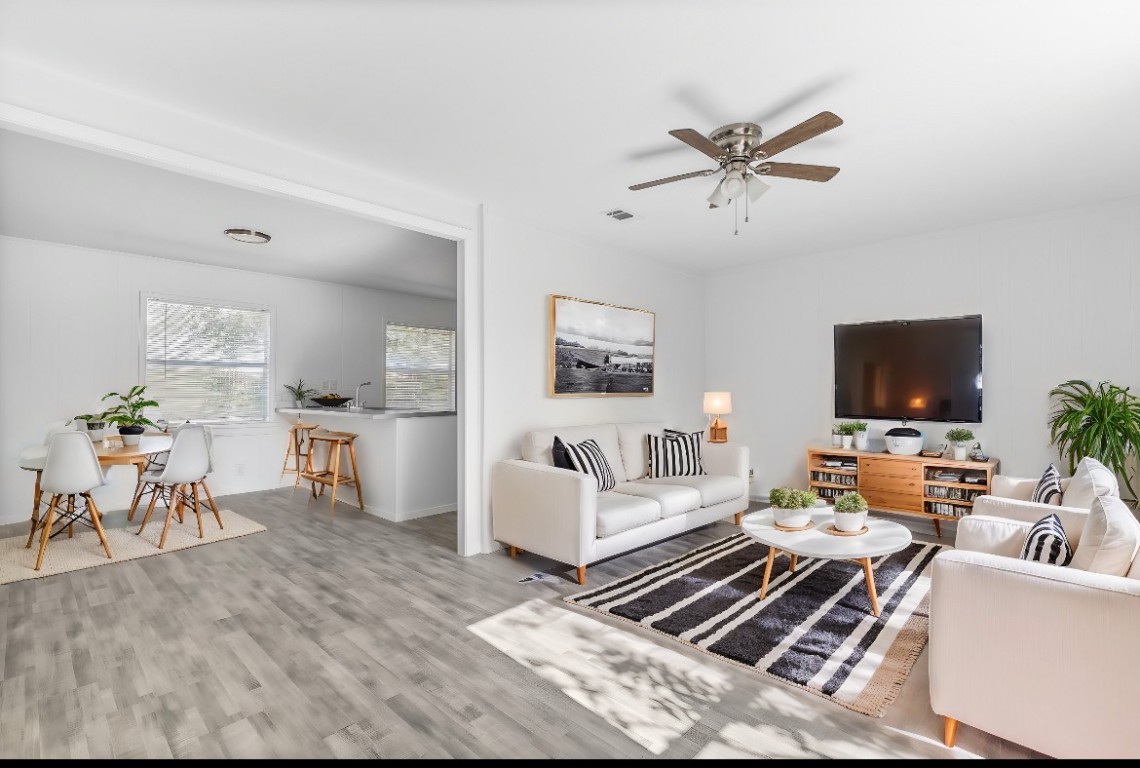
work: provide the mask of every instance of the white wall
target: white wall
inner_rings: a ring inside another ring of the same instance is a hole
[[[653,261],[489,214],[484,223],[484,460],[486,471],[499,459],[519,456],[522,433],[541,427],[616,422],[661,420],[683,427],[701,428],[708,422],[701,411],[704,360],[701,349],[704,338],[701,281],[698,277],[671,270]],[[649,397],[552,398],[548,396],[549,295],[556,294],[655,311],[656,315],[655,394]]]
[[[727,418],[730,439],[750,444],[756,476],[754,495],[784,484],[804,485],[806,477],[805,447],[830,440],[833,409],[832,326],[838,323],[983,314],[983,424],[971,426],[988,455],[1000,459],[1005,474],[1038,475],[1057,454],[1048,441],[1049,388],[1069,379],[1106,380],[1140,389],[1140,198],[1107,204],[720,271],[706,277],[706,388],[733,392],[734,413]],[[912,422],[924,435],[928,446],[943,442],[948,424]],[[878,435],[898,422],[872,422],[871,431]]]
[[[456,302],[410,295],[21,239],[0,237],[0,401],[0,422],[6,426],[0,441],[0,524],[28,518],[32,475],[16,468],[20,449],[42,442],[45,424],[98,408],[101,395],[139,382],[140,293],[157,293],[273,306],[275,315],[273,389],[278,405],[292,404],[283,386],[301,377],[318,386],[325,380],[336,380],[341,393],[351,394],[356,384],[371,379],[373,386],[362,389],[362,398],[377,405],[383,402],[384,325],[387,320],[455,328]],[[277,487],[285,443],[285,420],[276,416],[268,423],[216,429],[216,472],[210,484],[216,495]],[[120,508],[129,503],[133,469],[116,467],[108,474],[113,484],[99,494],[106,509]]]

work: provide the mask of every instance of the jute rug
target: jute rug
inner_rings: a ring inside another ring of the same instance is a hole
[[[187,512],[184,523],[172,522],[164,550],[157,547],[161,535],[164,519],[152,520],[141,536],[136,535],[137,523],[126,529],[104,529],[114,558],[108,559],[94,530],[76,524],[74,538],[69,539],[65,531],[49,541],[41,571],[33,570],[38,551],[39,533],[30,549],[25,548],[27,534],[0,540],[0,585],[172,552],[266,531],[265,527],[230,510],[222,509],[221,514],[225,528],[220,530],[211,512],[203,515],[204,540],[198,537],[197,521],[192,511]]]
[[[638,624],[751,671],[779,679],[861,713],[881,718],[900,690],[928,638],[929,569],[938,545],[914,543],[902,551],[874,560],[881,616],[871,614],[862,566],[853,562],[801,558],[795,574],[788,571],[789,558],[781,554],[774,564],[767,598],[762,602],[756,598],[769,548],[742,534],[736,534],[602,587],[564,598],[567,602]]]

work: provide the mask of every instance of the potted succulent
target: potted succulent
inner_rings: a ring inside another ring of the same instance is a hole
[[[296,384],[286,384],[285,387],[294,398],[295,407],[300,408],[304,407],[304,401],[311,396],[318,394],[318,390],[307,386],[301,377]]]
[[[954,460],[963,461],[967,459],[969,448],[969,442],[975,438],[973,431],[965,428],[957,427],[951,429],[946,432],[946,439],[952,444],[953,456]]]
[[[842,443],[843,448],[848,449],[852,447],[852,444],[856,430],[856,422],[845,422],[840,424],[838,428]]]
[[[777,525],[789,528],[799,528],[807,525],[810,520],[812,511],[816,504],[817,496],[813,491],[794,489],[781,487],[772,489],[769,494],[769,499],[774,519]]]
[[[848,492],[839,497],[834,504],[834,525],[836,530],[843,532],[858,532],[864,528],[868,510],[868,505],[864,497],[856,492]]]
[[[125,446],[138,445],[141,436],[147,426],[157,427],[151,420],[144,415],[144,408],[158,408],[158,402],[145,398],[145,385],[136,385],[125,394],[111,392],[103,397],[104,401],[116,396],[120,401],[107,412],[107,417],[110,422],[118,425],[119,433]]]
[[[832,446],[837,447],[841,446],[841,435],[839,431],[839,425],[833,425],[832,434]]]
[[[854,447],[858,450],[868,450],[868,437],[867,433],[868,425],[866,421],[857,421],[852,422],[854,429]]]

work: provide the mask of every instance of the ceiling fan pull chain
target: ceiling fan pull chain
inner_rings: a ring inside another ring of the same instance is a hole
[[[735,227],[734,235],[739,235],[739,197],[734,202],[734,229]]]
[[[749,223],[749,212],[750,198],[746,193],[745,198],[745,224]]]

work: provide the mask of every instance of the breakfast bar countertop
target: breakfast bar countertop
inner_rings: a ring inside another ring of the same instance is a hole
[[[455,409],[446,411],[371,407],[366,407],[359,409],[351,409],[344,407],[306,406],[308,407],[284,407],[275,409],[277,413],[286,414],[319,414],[375,420],[379,420],[426,417],[431,416],[452,416],[457,415]]]

